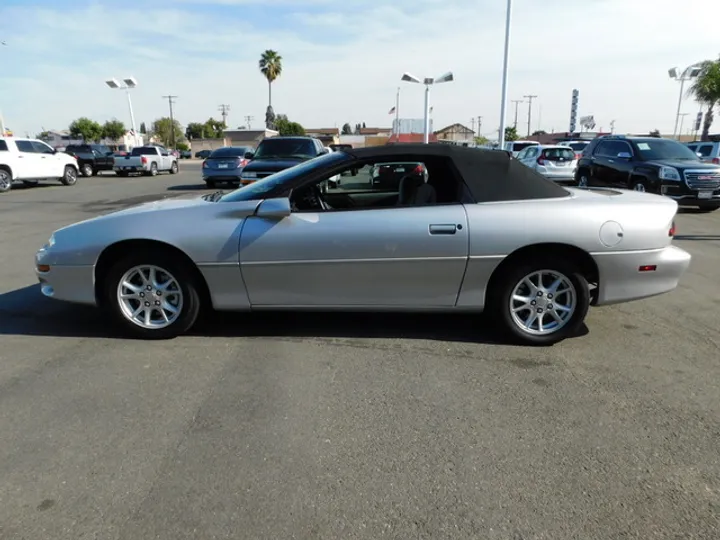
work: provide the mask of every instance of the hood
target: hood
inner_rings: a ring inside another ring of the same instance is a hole
[[[251,161],[244,167],[243,171],[250,172],[278,172],[294,166],[306,160],[305,159],[291,158],[280,158],[262,159],[255,159]]]
[[[659,167],[665,166],[666,167],[671,167],[683,170],[684,169],[698,169],[712,171],[720,171],[720,166],[715,164],[698,161],[680,160],[675,160],[670,159],[666,160],[655,160],[646,162],[647,164]]]

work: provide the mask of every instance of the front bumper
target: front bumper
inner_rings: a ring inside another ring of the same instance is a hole
[[[41,286],[41,291],[44,296],[55,299],[65,301],[89,305],[97,305],[94,278],[94,265],[73,266],[51,265],[51,257],[47,249],[41,249],[35,255],[35,274]]]
[[[595,253],[591,254],[598,267],[600,277],[596,305],[605,305],[626,302],[663,294],[676,288],[681,277],[691,264],[691,254],[673,245],[661,249],[637,251],[616,251]],[[640,267],[656,267],[650,271],[641,271]]]
[[[663,181],[660,188],[662,194],[677,201],[678,205],[683,206],[720,207],[720,189],[690,189],[684,182],[668,181]]]

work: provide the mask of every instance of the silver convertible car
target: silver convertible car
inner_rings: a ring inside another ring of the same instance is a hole
[[[690,254],[672,245],[677,202],[662,196],[624,190],[564,188],[546,179],[501,151],[423,144],[374,147],[333,152],[302,163],[234,191],[146,203],[59,229],[36,255],[36,272],[44,295],[61,300],[101,306],[133,337],[170,338],[190,330],[204,307],[220,310],[340,310],[490,312],[508,334],[524,344],[548,344],[575,335],[591,306],[625,302],[673,291],[690,262]],[[396,186],[372,185],[370,173],[380,165],[400,162],[421,163],[423,175],[410,170]],[[353,179],[323,193],[320,186],[333,176],[357,170]]]

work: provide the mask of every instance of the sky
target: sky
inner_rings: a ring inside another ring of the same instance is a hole
[[[125,93],[105,87],[105,79],[134,76],[139,84],[131,93],[137,127],[169,114],[169,106],[163,95],[177,95],[174,116],[183,124],[220,117],[219,105],[230,104],[228,126],[239,127],[252,115],[251,127],[261,128],[268,99],[267,83],[257,68],[263,50],[276,49],[283,58],[283,73],[273,86],[273,109],[308,128],[339,127],[346,123],[389,128],[394,117],[388,114],[400,86],[400,117],[423,118],[424,86],[399,81],[405,71],[421,78],[454,72],[455,81],[431,87],[434,129],[458,122],[472,128],[471,119],[482,115],[482,135],[496,137],[500,119],[506,0],[151,0],[0,0],[0,56],[0,107],[7,127],[19,135],[34,135],[44,129],[66,129],[72,120],[84,115],[100,122],[115,118],[131,125]],[[673,132],[680,85],[666,73],[673,66],[682,67],[720,55],[718,0],[513,0],[508,81],[508,124],[514,124],[514,100],[533,94],[532,129],[566,131],[569,127],[571,92],[579,89],[579,115],[594,115],[597,129],[608,130],[613,119],[617,133]],[[693,123],[699,105],[686,98],[684,133]],[[518,132],[526,134],[528,105],[519,106]]]

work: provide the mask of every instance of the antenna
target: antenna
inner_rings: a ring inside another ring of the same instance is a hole
[[[171,127],[171,143],[174,150],[176,149],[176,143],[175,128],[173,112],[173,108],[174,100],[179,96],[173,95],[166,95],[161,98],[167,99],[169,104],[170,115]]]
[[[221,113],[222,119],[223,117],[223,123],[226,128],[227,124],[226,119],[229,113],[230,108],[230,104],[221,104],[218,109]]]

